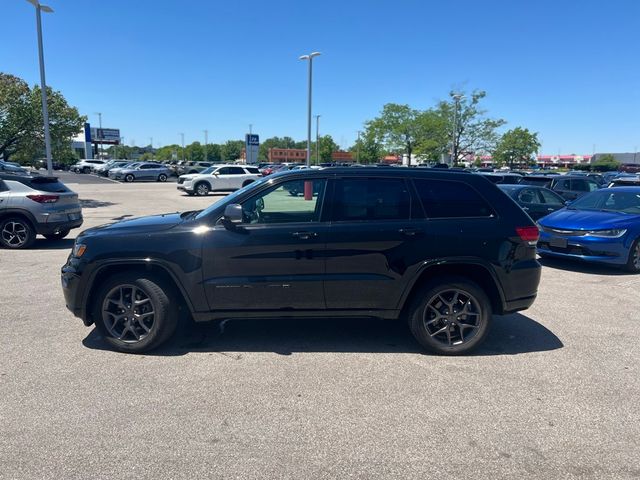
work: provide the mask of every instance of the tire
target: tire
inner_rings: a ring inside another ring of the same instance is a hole
[[[70,229],[66,229],[62,230],[57,233],[49,234],[45,234],[43,235],[46,239],[51,240],[59,240],[64,238],[70,233]]]
[[[82,169],[82,173],[87,174],[89,174],[91,170],[90,171],[90,167],[85,167]]]
[[[21,217],[9,217],[0,221],[0,245],[6,248],[13,249],[25,249],[31,247],[35,241],[36,237],[36,233],[33,227],[29,221]]]
[[[158,181],[161,182],[166,182],[167,179],[167,175],[165,174],[160,174],[158,177]]]
[[[125,182],[129,183],[134,182],[135,178],[133,174],[127,174],[124,178]]]
[[[625,268],[628,272],[635,273],[640,273],[640,237],[633,242],[629,252],[629,257]]]
[[[199,196],[207,196],[210,190],[210,186],[205,182],[201,182],[197,184],[196,183],[194,190],[195,194]]]
[[[419,343],[426,349],[432,352],[443,355],[459,355],[467,353],[481,344],[489,330],[492,314],[490,301],[486,294],[477,284],[462,277],[445,277],[429,283],[419,289],[408,310],[408,319],[410,330]]]
[[[131,272],[114,276],[101,285],[92,308],[94,319],[97,327],[107,343],[118,351],[130,353],[143,353],[157,348],[172,336],[176,329],[179,316],[178,308],[173,289],[154,277],[147,274]],[[143,303],[137,307],[129,302],[133,296]],[[132,317],[125,315],[133,315],[136,321],[131,321]]]

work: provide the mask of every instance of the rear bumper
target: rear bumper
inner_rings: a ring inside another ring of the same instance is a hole
[[[76,228],[81,226],[83,222],[82,216],[80,219],[60,222],[54,222],[40,223],[36,225],[36,230],[38,234],[44,235],[55,234],[63,230]]]
[[[508,314],[527,309],[533,304],[537,296],[538,295],[533,295],[526,297],[512,300],[505,302],[504,314]]]

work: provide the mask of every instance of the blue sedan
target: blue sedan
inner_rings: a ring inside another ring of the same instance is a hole
[[[640,272],[640,187],[620,187],[599,190],[583,196],[566,207],[539,220],[540,236],[538,243],[538,253],[542,256],[569,258],[621,266],[632,272]]]

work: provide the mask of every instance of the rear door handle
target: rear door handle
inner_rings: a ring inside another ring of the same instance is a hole
[[[319,235],[315,232],[303,231],[299,232],[293,232],[292,235],[294,237],[301,240],[306,240],[317,237]]]
[[[402,228],[397,231],[403,235],[411,237],[416,236],[422,233],[421,229],[417,228]]]

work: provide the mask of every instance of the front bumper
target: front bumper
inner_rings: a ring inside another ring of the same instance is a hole
[[[66,306],[76,317],[81,318],[86,325],[89,325],[83,317],[82,306],[81,300],[82,296],[80,291],[80,276],[76,267],[72,264],[78,260],[70,259],[61,269],[61,284]]]
[[[188,192],[192,192],[194,191],[193,186],[192,184],[188,184],[184,183],[182,184],[178,184],[176,188],[179,190]]]
[[[626,245],[625,238],[601,238],[586,236],[565,236],[552,234],[541,230],[537,246],[538,252],[543,255],[553,257],[571,259],[615,265],[624,265],[628,262],[629,249]]]

